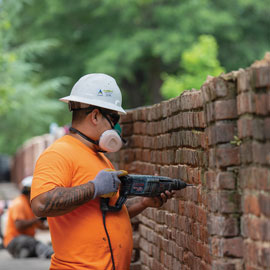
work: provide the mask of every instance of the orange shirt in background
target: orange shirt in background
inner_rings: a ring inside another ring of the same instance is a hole
[[[34,237],[37,226],[38,225],[34,224],[26,229],[22,231],[18,231],[15,225],[15,221],[18,220],[31,220],[35,218],[35,216],[30,206],[29,201],[29,200],[25,195],[21,194],[20,196],[13,200],[8,210],[8,215],[6,227],[5,229],[4,242],[5,248],[13,238],[22,234]]]
[[[51,270],[62,269],[71,269],[82,270],[86,269],[99,270],[112,269],[111,256],[108,242],[104,228],[100,208],[99,197],[81,206],[69,213],[61,216],[53,217],[48,218],[54,252],[51,261]],[[109,160],[103,154],[95,152],[78,140],[69,135],[65,135],[49,147],[40,157],[36,165],[33,182],[31,189],[31,199],[56,187],[74,187],[86,183],[90,180],[93,180],[100,170],[113,167]],[[128,270],[130,264],[133,245],[132,240],[132,228],[127,210],[124,205],[122,210],[116,213],[107,213],[106,218],[106,224],[112,246],[116,269],[123,270]],[[111,199],[114,204],[118,195]]]

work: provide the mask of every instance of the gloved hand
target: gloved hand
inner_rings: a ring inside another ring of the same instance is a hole
[[[125,171],[118,170],[120,171],[118,171],[110,169],[106,169],[101,171],[100,171],[92,182],[94,184],[95,188],[95,192],[93,198],[93,199],[97,197],[98,196],[110,193],[114,193],[111,196],[117,192],[119,185],[121,182],[118,177],[121,176],[125,175],[128,173]],[[105,197],[107,196],[102,196]]]

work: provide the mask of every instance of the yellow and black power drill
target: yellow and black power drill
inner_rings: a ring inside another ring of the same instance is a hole
[[[119,177],[121,183],[119,193],[119,197],[114,206],[109,205],[110,198],[101,198],[100,205],[102,212],[116,212],[121,210],[122,206],[125,202],[129,196],[134,196],[153,197],[160,196],[160,194],[166,191],[179,190],[186,188],[188,186],[193,186],[190,184],[188,184],[181,180],[177,179],[173,179],[169,177],[160,176],[144,175],[129,174]]]

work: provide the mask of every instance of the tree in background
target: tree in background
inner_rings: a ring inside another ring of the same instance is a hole
[[[214,20],[223,20],[223,23],[216,27],[213,34],[216,39],[219,46],[219,53],[218,58],[223,66],[229,71],[246,67],[252,64],[255,60],[263,58],[265,53],[270,50],[270,4],[270,0],[227,0],[225,1],[220,0],[216,1],[212,1],[211,10],[218,13],[211,18]]]
[[[199,89],[206,80],[207,76],[217,76],[226,70],[221,67],[217,58],[218,50],[217,44],[213,36],[203,35],[199,37],[199,41],[195,43],[188,49],[183,52],[181,59],[180,67],[181,71],[180,75],[172,75],[164,74],[164,82],[161,90],[163,95],[166,99],[178,96],[185,90],[188,90],[194,88]]]
[[[3,7],[0,11],[0,80],[0,145],[1,153],[13,154],[20,145],[27,139],[33,136],[42,134],[48,132],[50,123],[54,121],[56,115],[62,108],[62,104],[51,98],[52,94],[59,90],[62,84],[67,82],[67,78],[56,78],[45,80],[41,80],[39,75],[40,65],[34,62],[36,56],[41,55],[46,52],[56,44],[51,40],[47,40],[25,43],[17,47],[11,48],[10,43],[11,43],[9,33],[11,29],[11,19],[10,14]]]
[[[71,78],[71,84],[63,91],[62,96],[67,95],[73,83],[82,75],[93,72],[104,72],[116,77],[124,93],[124,103],[127,108],[156,103],[162,99],[160,88],[163,82],[161,74],[165,73],[172,75],[182,73],[179,64],[180,58],[184,51],[197,41],[199,36],[205,34],[214,36],[220,49],[217,57],[226,70],[237,69],[251,64],[255,59],[262,58],[269,45],[268,39],[270,19],[268,15],[270,11],[270,0],[251,1],[241,0],[216,1],[202,0],[125,0],[118,1],[110,0],[79,0],[75,1],[57,0],[48,0],[38,1],[28,0],[14,19],[14,29],[16,34],[13,42],[19,44],[33,40],[58,39],[59,45],[38,60],[43,65],[42,76],[43,80],[57,76],[67,76]]]
[[[168,87],[169,82],[183,80],[188,89],[187,81],[190,76],[194,80],[206,74],[195,76],[194,64],[192,71],[188,66],[193,56],[186,60],[181,60],[181,56],[198,42],[199,36],[204,35],[213,36],[217,42],[219,49],[217,59],[226,70],[236,69],[247,66],[257,59],[263,57],[265,51],[269,49],[270,0],[229,0],[225,1],[195,0],[90,0],[79,0],[75,1],[67,0],[45,0],[41,1],[27,0],[1,0],[1,5],[12,22],[8,32],[8,48],[5,44],[5,52],[13,52],[22,47],[27,48],[29,44],[45,44],[49,42],[54,42],[47,48],[41,46],[38,53],[31,50],[31,55],[25,51],[25,56],[19,59],[30,69],[23,76],[19,76],[19,84],[16,84],[17,76],[12,80],[8,91],[1,90],[0,95],[5,98],[5,106],[12,100],[19,100],[21,88],[17,86],[26,83],[31,84],[33,91],[25,90],[25,95],[33,96],[33,92],[41,99],[42,91],[36,94],[40,86],[44,85],[48,82],[55,82],[55,78],[71,78],[64,88],[60,83],[43,92],[48,102],[69,94],[72,86],[78,78],[87,73],[98,72],[108,73],[117,79],[123,92],[125,109],[159,102],[163,98],[160,91],[164,78],[166,82],[163,89]],[[52,103],[54,108],[46,109],[59,125],[65,124],[69,121],[68,114],[63,114],[61,108]],[[31,123],[33,119],[27,117],[28,124],[28,137],[36,135],[37,131]],[[44,131],[46,122],[42,118],[43,128],[38,131]],[[5,130],[2,136],[8,138],[9,134]],[[3,119],[2,125],[7,121],[12,121]],[[200,86],[192,84],[191,88]]]

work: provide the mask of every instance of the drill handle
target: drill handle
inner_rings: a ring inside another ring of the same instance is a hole
[[[119,197],[116,202],[114,206],[109,205],[110,199],[111,198],[106,198],[100,197],[100,208],[102,212],[117,212],[121,210],[123,205],[126,201],[127,200],[127,196],[119,196]]]

